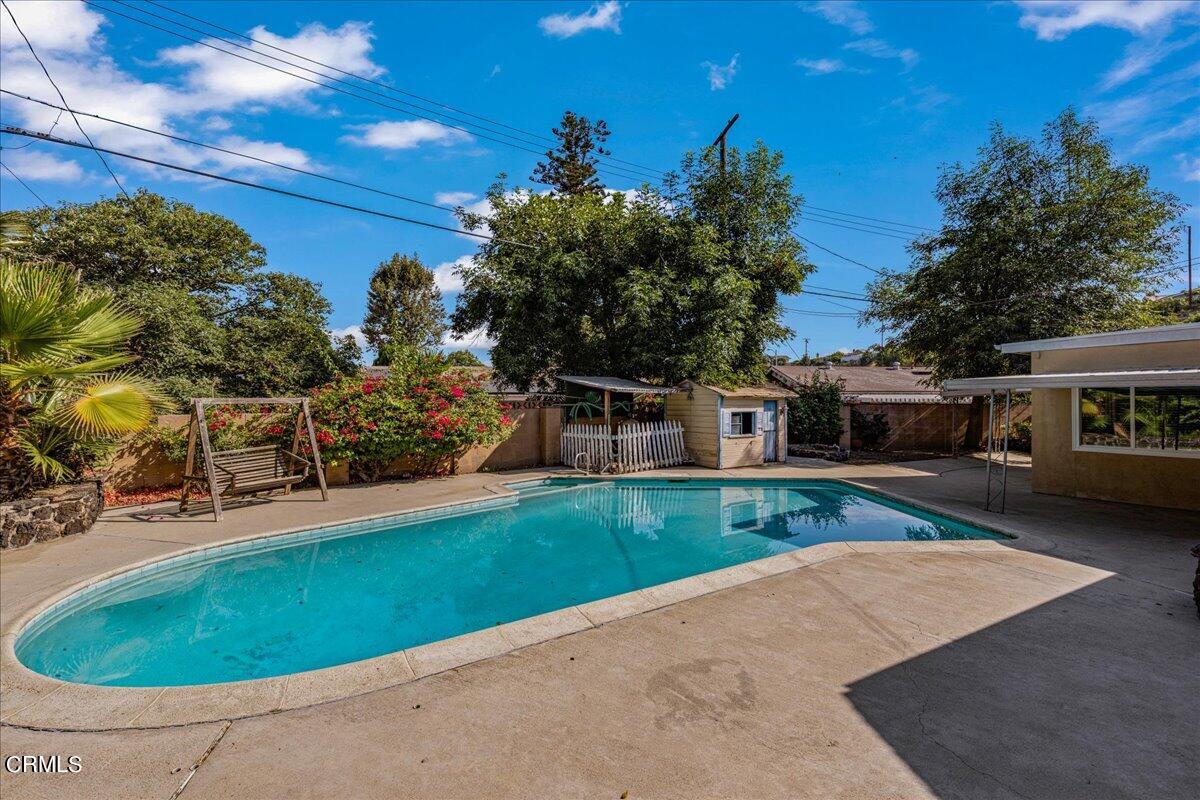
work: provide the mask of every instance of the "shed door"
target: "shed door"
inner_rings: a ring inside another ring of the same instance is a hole
[[[776,421],[777,417],[777,401],[764,401],[761,419],[761,430],[763,438],[763,445],[764,461],[773,462],[777,460],[777,435],[776,431],[777,427]]]

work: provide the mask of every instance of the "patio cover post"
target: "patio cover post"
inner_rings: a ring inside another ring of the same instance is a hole
[[[987,455],[985,485],[985,510],[990,510],[991,492],[991,481],[993,446],[994,410],[995,390],[989,391],[988,408],[987,449]]]
[[[1000,502],[1000,513],[1005,513],[1007,480],[1007,476],[1009,445],[1009,433],[1011,418],[1011,407],[1012,391],[1010,387],[1006,391],[1004,429],[1003,444],[1003,461],[1001,495]]]

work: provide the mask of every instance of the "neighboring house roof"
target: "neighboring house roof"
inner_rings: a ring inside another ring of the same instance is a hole
[[[864,393],[893,394],[899,393],[936,395],[940,393],[936,386],[926,385],[931,376],[929,370],[920,368],[908,369],[892,369],[885,367],[870,366],[840,367],[836,365],[830,367],[791,365],[770,367],[770,374],[785,385],[807,383],[815,372],[831,380],[840,380],[844,382],[843,395]]]
[[[724,398],[784,399],[794,396],[792,392],[782,387],[770,385],[753,386],[734,389],[723,388],[718,386],[689,381],[684,381],[678,389],[685,389],[690,386],[699,386],[714,392]]]
[[[675,388],[655,385],[635,380],[631,380],[607,376],[586,376],[558,375],[556,379],[565,382],[596,389],[636,394],[667,394],[675,392]]]
[[[1052,350],[1086,348],[1182,341],[1200,341],[1200,323],[1183,323],[1179,324],[1138,329],[1116,331],[1067,337],[1052,338],[1008,343],[997,345],[996,349],[1003,353],[1029,353]]]

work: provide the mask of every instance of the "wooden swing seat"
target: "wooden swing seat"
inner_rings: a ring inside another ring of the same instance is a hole
[[[187,510],[191,486],[196,483],[208,486],[215,520],[220,521],[223,515],[222,498],[262,494],[281,489],[290,494],[292,486],[306,479],[311,470],[315,472],[323,501],[329,498],[311,414],[307,398],[198,398],[193,400],[189,424],[188,447],[179,506],[181,512]],[[291,450],[277,445],[266,445],[215,452],[211,447],[205,408],[216,405],[284,405],[297,407]],[[303,439],[307,439],[312,461],[297,453]]]
[[[308,476],[311,462],[299,455],[278,446],[267,445],[233,450],[212,452],[212,458],[216,473],[213,477],[213,484],[220,495],[230,497],[254,494],[280,489],[289,489],[294,484],[302,481]],[[207,475],[198,474],[189,476],[197,480],[205,480]],[[295,470],[298,464],[303,466],[301,470]]]

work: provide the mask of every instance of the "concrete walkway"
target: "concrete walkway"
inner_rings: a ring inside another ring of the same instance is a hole
[[[1022,467],[1010,473],[1009,513],[1002,518],[981,512],[982,465],[971,458],[868,467],[837,467],[818,462],[729,471],[738,476],[842,477],[1022,534],[1006,551],[989,553],[858,552],[635,616],[401,686],[322,705],[254,718],[146,731],[67,733],[0,727],[0,755],[79,755],[79,774],[0,774],[3,797],[173,798],[490,797],[732,798],[859,797],[1026,798],[1191,797],[1200,783],[1200,626],[1190,596],[1190,545],[1200,540],[1197,515],[1031,494]],[[183,520],[111,512],[87,535],[4,554],[0,568],[0,622],[6,623],[51,593],[108,569],[206,542],[491,494],[511,473],[333,490],[331,503],[315,502],[312,493],[231,511],[219,526],[202,515]]]

